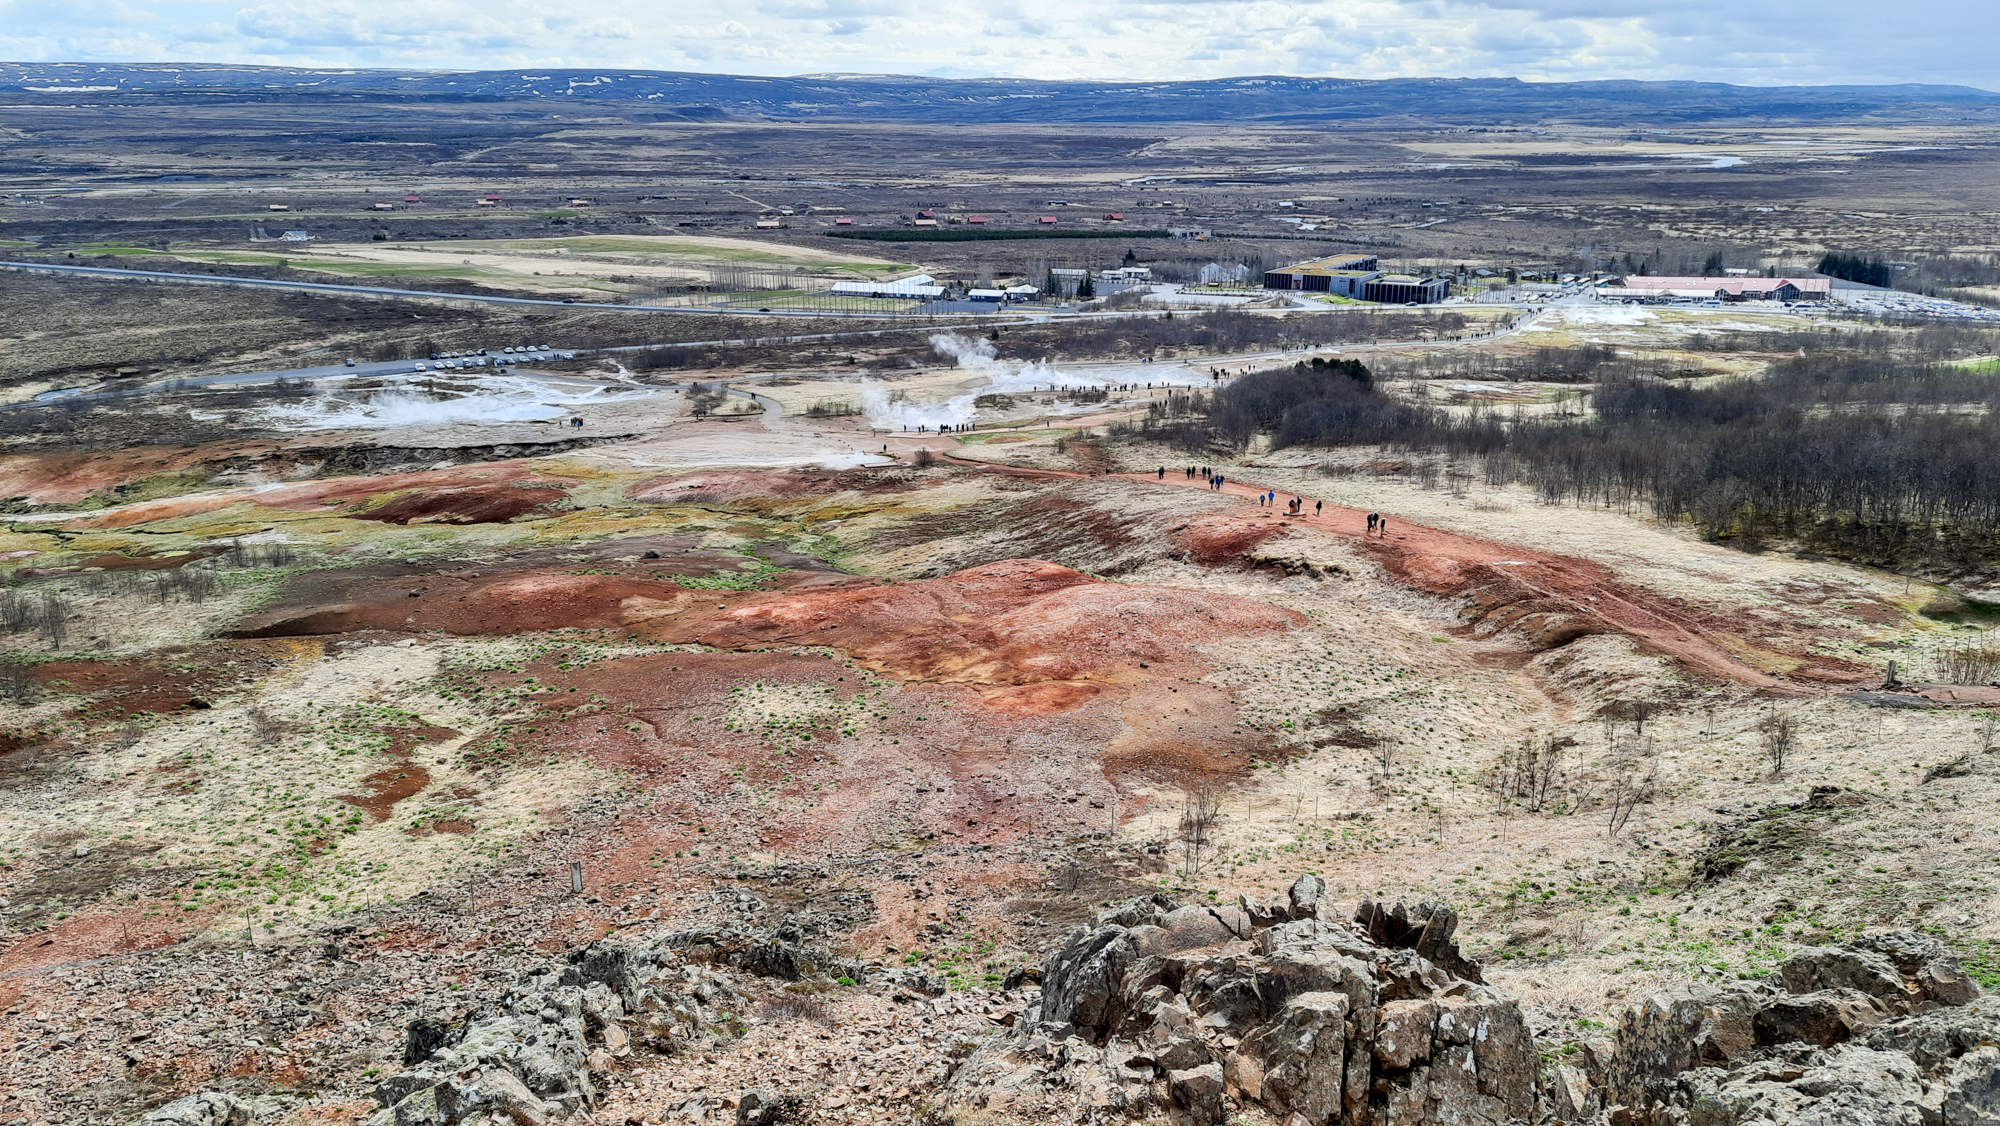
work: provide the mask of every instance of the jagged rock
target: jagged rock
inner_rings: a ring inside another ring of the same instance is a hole
[[[1322,882],[1308,876],[1295,883],[1285,902],[1257,910],[1183,906],[1160,895],[1132,901],[1099,915],[1096,926],[1073,931],[1044,967],[1042,996],[1009,1038],[981,1047],[954,1078],[947,1102],[986,1110],[1017,1105],[1042,1088],[1085,1091],[1087,1104],[1138,1113],[1162,1106],[1195,1123],[1219,1122],[1225,1095],[1310,1126],[1503,1126],[1535,1120],[1539,1054],[1512,995],[1445,970],[1414,950],[1378,944],[1325,909]],[[1440,906],[1426,904],[1419,924],[1398,913],[1408,935],[1455,959],[1449,936],[1456,919]]]
[[[1215,1126],[1223,1121],[1223,1077],[1220,1065],[1211,1063],[1199,1067],[1168,1072],[1169,1090],[1174,1103],[1184,1111],[1193,1126]]]
[[[1011,992],[1021,989],[1030,983],[1039,986],[1041,977],[1041,967],[1015,966],[1009,970],[1004,979],[1002,987],[1004,991]]]
[[[1827,1047],[1846,1042],[1860,1032],[1886,1018],[1889,1013],[1869,995],[1856,990],[1836,989],[1776,998],[1754,1015],[1752,1026],[1759,1047],[1796,1043]]]
[[[1302,874],[1289,888],[1287,894],[1290,916],[1293,920],[1317,916],[1320,903],[1328,887],[1322,879],[1312,874]]]
[[[466,1023],[462,1021],[450,1021],[434,1018],[420,1018],[406,1026],[406,1042],[402,1062],[406,1066],[424,1062],[439,1050],[456,1043],[463,1038]]]
[[[1251,1100],[1286,1107],[1314,1123],[1322,1122],[1344,1113],[1343,1084],[1347,1055],[1345,1040],[1349,1001],[1344,994],[1313,991],[1289,999],[1277,1020],[1248,1036],[1231,1057],[1231,1070],[1238,1090]]]
[[[1808,948],[1790,957],[1767,982],[1659,995],[1626,1014],[1608,1052],[1588,1054],[1594,1070],[1587,1090],[1566,1076],[1554,1104],[1563,1121],[1581,1121],[1593,1101],[1613,1111],[1611,1120],[1639,1126],[1734,1126],[1754,1123],[1817,1126],[2000,1126],[2000,999],[1977,997],[1977,989],[1939,941],[1909,932],[1893,932],[1844,946]]]
[[[505,1119],[523,1126],[539,1126],[588,1106],[595,1096],[591,1075],[612,1071],[637,1039],[660,1051],[676,1051],[745,1007],[745,1000],[721,965],[789,980],[811,975],[867,976],[872,968],[804,945],[784,924],[768,933],[722,928],[674,932],[641,942],[602,940],[574,953],[565,966],[529,976],[515,986],[506,1003],[453,1021],[421,1020],[409,1025],[404,1056],[407,1069],[379,1084],[374,1095],[382,1108],[368,1126],[448,1126],[463,1122]],[[873,975],[898,986],[932,987],[922,972],[896,973],[875,970]]]
[[[253,1116],[249,1107],[232,1096],[220,1092],[206,1091],[189,1095],[156,1108],[138,1120],[138,1126],[250,1126]]]
[[[1365,899],[1355,912],[1355,923],[1379,946],[1415,950],[1420,956],[1458,977],[1484,984],[1479,964],[1464,957],[1452,940],[1458,922],[1455,911],[1434,901],[1423,901],[1411,912],[1400,902],[1391,910]]]
[[[742,1092],[738,1099],[736,1119],[738,1126],[773,1126],[784,1119],[786,1111],[799,1103],[799,1099],[780,1096],[767,1090],[752,1088]]]

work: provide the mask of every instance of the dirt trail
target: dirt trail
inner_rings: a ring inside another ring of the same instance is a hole
[[[1290,516],[1281,507],[1293,494],[1280,491],[1274,507],[1258,510],[1258,518],[1322,530],[1361,541],[1392,575],[1432,594],[1457,597],[1493,583],[1514,588],[1527,599],[1502,597],[1515,606],[1514,621],[1538,617],[1531,625],[1557,642],[1600,629],[1623,633],[1694,671],[1735,681],[1777,694],[1805,694],[1809,687],[1775,676],[1736,656],[1701,623],[1699,614],[1617,581],[1606,566],[1578,558],[1510,546],[1429,527],[1390,516],[1386,535],[1369,534],[1366,511],[1336,504]],[[1089,476],[1078,472],[1003,466],[946,454],[945,461],[1012,476],[1075,478]],[[1189,489],[1208,489],[1207,481],[1170,469],[1165,479],[1146,473],[1118,474],[1128,480]],[[1855,675],[1845,670],[1801,668],[1794,673],[1819,681],[1851,684]],[[1222,493],[1251,500],[1270,489],[1225,476]],[[1582,627],[1558,619],[1581,619]]]
[[[1617,581],[1604,565],[1577,558],[1510,546],[1412,523],[1389,514],[1387,534],[1369,534],[1364,510],[1329,504],[1315,516],[1310,496],[1304,513],[1289,516],[1282,507],[1294,495],[1280,491],[1271,508],[1259,510],[1263,518],[1324,530],[1361,541],[1393,575],[1433,594],[1457,595],[1496,577],[1527,591],[1544,605],[1537,613],[1556,608],[1631,636],[1692,669],[1774,692],[1800,694],[1804,687],[1767,673],[1742,660],[1709,635],[1694,613]],[[1164,480],[1150,474],[1123,474],[1128,479],[1178,487],[1207,489],[1207,482],[1171,471]],[[1250,499],[1270,489],[1226,477],[1222,492]]]

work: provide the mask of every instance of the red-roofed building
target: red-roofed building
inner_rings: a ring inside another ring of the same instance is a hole
[[[1055,216],[1044,215],[1039,218],[1040,224],[1052,225],[1056,224],[1058,220]]]

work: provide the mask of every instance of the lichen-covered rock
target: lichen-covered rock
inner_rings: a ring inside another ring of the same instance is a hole
[[[367,1126],[447,1126],[475,1122],[541,1126],[588,1109],[595,1097],[593,1075],[617,1069],[636,1040],[661,1053],[678,1051],[746,1007],[726,967],[791,980],[817,976],[873,976],[899,988],[931,985],[921,973],[891,975],[805,945],[782,927],[769,933],[720,928],[673,932],[642,942],[602,940],[572,954],[568,963],[522,979],[504,1001],[455,1021],[421,1020],[409,1026],[404,1057],[406,1070],[379,1083],[373,1095],[381,1106]]]
[[[253,1119],[250,1108],[232,1096],[220,1092],[206,1091],[192,1094],[168,1103],[151,1111],[138,1120],[138,1126],[249,1126]]]
[[[1849,946],[1809,948],[1792,955],[1767,982],[1657,995],[1626,1014],[1608,1053],[1592,1053],[1593,1073],[1585,1083],[1570,1075],[1553,1104],[1565,1121],[1582,1121],[1600,1108],[1610,1120],[1638,1126],[2000,1126],[2000,999],[1983,998],[1942,944],[1927,936],[1897,932],[1865,938]]]
[[[1284,900],[1260,907],[1243,897],[1235,910],[1177,903],[1156,895],[1101,913],[1096,926],[1074,930],[1043,967],[1043,995],[1010,1039],[979,1049],[954,1078],[948,1101],[964,1108],[1025,1114],[1041,1091],[1084,1091],[1087,1105],[1135,1114],[1159,1110],[1203,1126],[1220,1120],[1227,1101],[1258,1105],[1279,1120],[1314,1126],[1509,1126],[1536,1120],[1539,1053],[1512,995],[1445,970],[1414,949],[1380,944],[1327,910],[1318,878],[1302,877]],[[1463,961],[1449,941],[1455,918],[1436,904],[1421,908],[1416,924],[1401,906],[1382,916],[1408,924],[1395,934],[1454,961]]]

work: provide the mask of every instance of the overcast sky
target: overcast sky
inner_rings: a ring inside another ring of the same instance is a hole
[[[1313,77],[1516,76],[1533,79],[1696,79],[1752,84],[1923,82],[2000,87],[2000,0],[1295,0],[592,0],[588,3],[509,0],[339,0],[251,3],[199,0],[0,0],[0,57],[8,60],[191,61],[419,68],[611,67],[777,75],[828,72],[1149,80],[1280,73]]]

